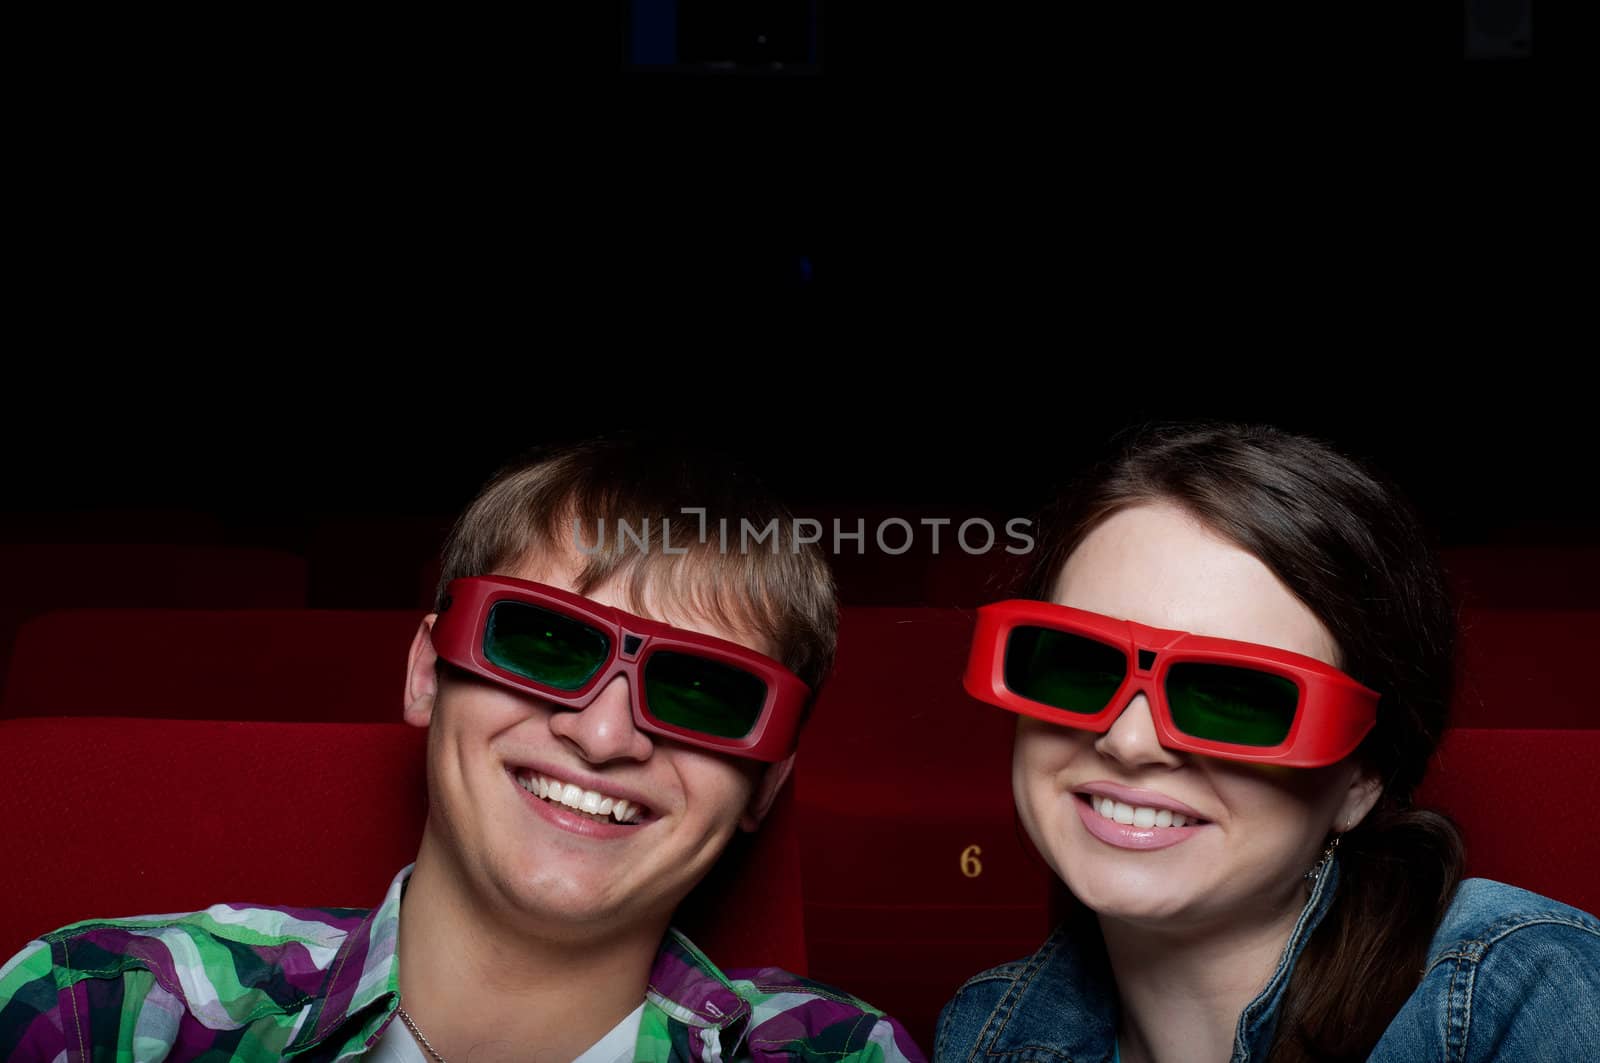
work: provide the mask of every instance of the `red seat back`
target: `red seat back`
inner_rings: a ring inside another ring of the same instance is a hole
[[[921,1043],[930,1044],[938,1009],[967,977],[986,967],[1033,951],[1048,931],[1049,871],[1035,859],[1015,823],[1008,771],[1016,716],[968,698],[960,683],[972,626],[971,614],[958,609],[856,608],[843,610],[837,667],[822,691],[804,735],[796,767],[809,949],[814,976],[859,994],[900,1019]]]
[[[150,544],[0,544],[0,676],[4,676],[18,630],[30,618],[51,609],[69,607],[299,608],[307,604],[307,566],[303,558],[283,551],[263,548]]]
[[[1588,659],[1600,644],[1600,609],[1475,609],[1467,609],[1462,614],[1461,671],[1451,710],[1450,725],[1457,728],[1504,727],[1529,728],[1600,728],[1600,702],[1591,686],[1577,679],[1574,665]]]
[[[380,902],[393,875],[415,858],[426,814],[425,731],[402,724],[316,724],[77,717],[0,719],[0,764],[7,780],[0,797],[0,847],[8,872],[5,904],[0,907],[0,953],[8,958],[36,935],[85,918],[190,911],[227,901],[280,905],[372,907]],[[782,798],[762,830],[737,844],[680,910],[680,925],[718,964],[727,967],[774,965],[806,973],[797,845],[790,802]]]
[[[1467,875],[1503,880],[1591,912],[1600,912],[1600,843],[1585,823],[1586,813],[1600,804],[1600,730],[1451,729],[1447,732],[1416,796],[1417,805],[1449,813],[1462,826],[1467,846]]]
[[[1463,605],[1470,607],[1564,609],[1600,608],[1600,545],[1508,545],[1454,546],[1440,552],[1450,582]]]
[[[226,546],[146,544],[28,544],[0,543],[0,579],[7,608],[43,609],[84,605],[103,606],[283,608],[304,606],[307,599],[307,564],[302,557],[276,549]]]
[[[18,632],[14,661],[0,701],[0,715],[94,715],[114,705],[121,715],[189,719],[224,718],[287,722],[399,722],[408,648],[424,614],[419,611],[283,610],[76,609],[55,611],[32,619]]]

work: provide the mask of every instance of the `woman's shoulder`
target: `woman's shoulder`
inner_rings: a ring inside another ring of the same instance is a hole
[[[1514,948],[1529,943],[1533,938],[1569,941],[1577,948],[1600,948],[1600,921],[1595,915],[1540,894],[1502,882],[1481,878],[1462,880],[1445,915],[1435,933],[1429,955],[1430,966],[1452,956],[1483,954],[1503,943]],[[1522,933],[1536,928],[1543,931],[1530,936]]]
[[[946,1008],[961,1002],[965,1009],[973,1009],[985,1005],[991,1009],[1034,963],[1034,957],[1030,956],[997,965],[971,976],[959,987]]]
[[[1109,1051],[1115,1031],[1106,1018],[1115,1011],[1109,988],[1110,981],[1097,931],[1092,935],[1065,922],[1030,956],[989,968],[967,979],[941,1011],[936,1032],[934,1059],[941,1060],[988,1058],[1014,1052],[1027,1053],[1027,1058],[1041,1058],[1046,1046],[1062,1058],[1098,1058]]]
[[[1433,939],[1419,985],[1370,1057],[1375,1061],[1441,1057],[1473,1062],[1529,1059],[1600,1059],[1600,1026],[1593,1018],[1600,1010],[1600,922],[1593,914],[1527,890],[1485,878],[1462,881]]]
[[[1017,980],[1034,961],[1034,956],[1030,956],[1000,964],[978,973],[968,978],[957,991],[956,996],[977,995],[996,992],[1003,992],[1004,988]]]
[[[938,1060],[965,1059],[980,1038],[992,1014],[1031,964],[1032,957],[996,965],[968,978],[942,1008],[937,1021],[933,1059]]]

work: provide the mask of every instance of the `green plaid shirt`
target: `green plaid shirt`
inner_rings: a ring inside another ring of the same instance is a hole
[[[305,909],[222,904],[194,913],[86,921],[46,934],[0,967],[0,1057],[12,1063],[181,1060],[251,1063],[280,1060],[330,1061],[360,1057],[375,1045],[397,1012],[399,989],[396,949],[401,891],[413,867],[409,865],[396,876],[378,909]],[[925,1059],[901,1025],[853,997],[775,968],[723,974],[683,934],[671,929],[664,939],[651,973],[634,1059],[643,1061],[827,1060],[831,1063],[918,1061]]]

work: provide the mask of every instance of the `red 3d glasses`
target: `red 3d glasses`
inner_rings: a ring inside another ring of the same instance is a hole
[[[1352,754],[1375,723],[1379,695],[1321,660],[1272,647],[1157,628],[1053,603],[1012,599],[980,607],[964,679],[966,692],[982,701],[1055,724],[1102,733],[1108,731],[1134,694],[1145,693],[1160,744],[1166,748],[1242,761],[1305,767],[1329,766]]]
[[[434,650],[441,658],[476,676],[568,709],[583,709],[617,674],[627,677],[634,723],[639,729],[709,750],[766,762],[780,761],[793,751],[810,688],[778,661],[739,644],[634,615],[552,586],[506,576],[484,576],[452,580],[432,631]]]

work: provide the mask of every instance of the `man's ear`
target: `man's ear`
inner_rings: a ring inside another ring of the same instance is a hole
[[[785,759],[770,765],[763,771],[750,800],[738,824],[743,831],[754,832],[770,810],[779,792],[792,771],[796,754],[792,753]]]
[[[404,721],[414,726],[425,728],[429,725],[438,692],[438,681],[436,671],[438,658],[432,643],[431,632],[437,613],[429,613],[422,619],[409,650],[403,710]]]

